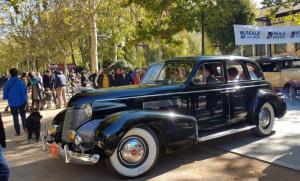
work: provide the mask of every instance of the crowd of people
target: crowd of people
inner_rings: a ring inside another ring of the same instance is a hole
[[[142,78],[145,74],[147,70],[146,68],[135,68],[134,71],[133,71],[126,67],[119,67],[111,71],[106,67],[97,72],[89,75],[88,75],[86,71],[82,71],[79,73],[75,73],[75,71],[71,71],[68,77],[72,91],[72,93],[74,88],[78,87],[79,82],[81,87],[86,87],[90,84],[92,87],[96,89],[105,88],[128,85],[139,84]]]
[[[111,72],[106,66],[97,73],[91,74],[89,75],[86,71],[76,72],[72,69],[67,77],[59,70],[55,70],[53,71],[49,69],[45,71],[42,76],[39,72],[29,71],[31,72],[25,72],[20,75],[17,69],[14,68],[9,71],[10,75],[8,79],[4,79],[0,81],[3,85],[3,98],[8,100],[8,107],[13,117],[16,135],[20,135],[20,128],[18,119],[20,114],[24,131],[26,131],[25,118],[26,120],[26,111],[39,111],[44,109],[53,107],[54,103],[56,110],[67,106],[67,94],[70,93],[69,97],[76,93],[80,87],[87,87],[88,85],[96,89],[107,88],[117,86],[122,86],[135,84],[139,84],[146,71],[146,67],[142,69],[138,68],[132,71],[125,67],[117,68]],[[31,101],[27,98],[27,94],[31,97]]]

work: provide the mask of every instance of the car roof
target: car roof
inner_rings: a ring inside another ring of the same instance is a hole
[[[300,58],[299,57],[289,56],[284,56],[280,57],[260,57],[262,58],[255,60],[259,63],[271,63],[278,62],[293,61],[300,61]]]
[[[237,60],[242,60],[254,62],[254,61],[248,58],[240,56],[226,55],[221,55],[219,56],[193,56],[181,57],[177,57],[171,58],[166,60],[166,62],[175,61],[192,61],[196,62],[207,61],[214,61],[218,60],[219,61],[225,61],[225,62]]]

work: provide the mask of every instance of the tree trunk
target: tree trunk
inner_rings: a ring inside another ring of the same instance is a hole
[[[158,49],[158,53],[157,51],[158,55],[157,53],[157,59],[160,60],[161,60],[162,56],[162,40],[160,34],[157,39]]]
[[[48,48],[46,48],[46,59],[48,64],[48,68],[50,66],[51,62],[50,57],[50,53]]]
[[[97,34],[96,17],[95,8],[95,4],[94,0],[90,0],[90,9],[89,22],[90,26],[91,44],[91,69],[92,73],[96,73],[94,72],[98,71],[98,61],[97,44]]]
[[[75,54],[74,49],[72,42],[70,42],[71,54],[72,64],[76,66]]]
[[[118,60],[117,53],[118,55],[117,49],[118,51],[118,44],[116,43],[114,43],[114,47],[113,58],[113,62],[117,62]]]
[[[162,37],[161,32],[162,34],[161,29],[161,24],[162,24],[161,22],[163,11],[160,13],[160,15],[158,19],[158,24],[159,34],[156,41],[157,41],[158,46],[158,50],[157,54],[158,52],[157,59],[160,60],[161,60],[162,56]]]
[[[36,58],[37,57],[33,56],[32,67],[34,72],[38,71],[37,70],[36,63]]]

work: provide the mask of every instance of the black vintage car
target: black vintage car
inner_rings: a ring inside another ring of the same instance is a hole
[[[55,117],[47,135],[43,136],[43,150],[49,150],[52,155],[64,158],[66,163],[73,162],[88,164],[95,164],[102,158],[112,170],[121,175],[128,177],[136,177],[147,173],[154,167],[161,152],[170,152],[192,143],[200,142],[251,129],[259,136],[266,136],[271,134],[275,118],[281,118],[286,113],[286,105],[282,96],[275,93],[269,83],[264,80],[264,76],[258,64],[244,57],[224,56],[203,56],[201,57],[187,57],[173,58],[161,63],[151,65],[141,84],[100,90],[93,90],[77,94],[71,98],[66,109]]]

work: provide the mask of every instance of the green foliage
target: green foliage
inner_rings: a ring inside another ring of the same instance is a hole
[[[209,38],[215,47],[219,47],[220,51],[224,54],[231,54],[235,49],[233,24],[252,24],[255,17],[254,9],[254,5],[253,5],[251,0],[220,0],[210,13],[205,16],[205,21],[208,38]]]
[[[95,10],[90,9],[89,0],[30,0],[30,4],[24,0],[11,0],[5,2],[0,9],[1,13],[0,25],[3,30],[7,31],[4,38],[0,39],[0,63],[3,63],[3,71],[17,64],[22,69],[42,69],[50,63],[75,63],[88,69],[91,64],[91,29],[90,14],[96,13],[98,40],[98,57],[102,66],[109,66],[113,64],[120,64],[118,60],[123,60],[134,66],[146,66],[146,49],[135,45],[140,44],[149,46],[150,63],[175,56],[187,56],[200,54],[201,48],[201,21],[205,26],[205,44],[206,54],[216,54],[219,50],[223,53],[230,53],[234,50],[233,24],[251,24],[254,16],[253,7],[249,0],[141,0],[93,0],[96,4]],[[205,18],[201,19],[202,12]]]

